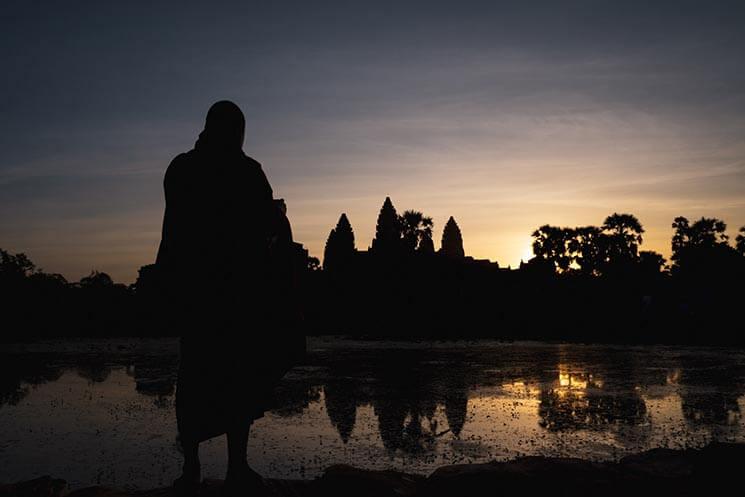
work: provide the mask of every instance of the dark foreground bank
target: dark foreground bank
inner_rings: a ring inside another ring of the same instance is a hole
[[[728,494],[739,495],[743,490],[743,462],[745,458],[745,444],[714,443],[702,449],[673,450],[657,449],[624,458],[618,462],[593,462],[576,459],[526,457],[506,462],[445,466],[426,477],[390,471],[368,471],[345,466],[332,466],[316,480],[266,480],[266,496],[287,497],[354,496],[358,497],[445,496],[461,497],[491,495],[555,495],[590,496],[652,495],[701,496]],[[169,497],[174,494],[169,487],[133,492],[100,486],[69,490],[65,481],[47,476],[33,480],[0,486],[0,497]],[[199,493],[203,497],[219,497],[223,496],[221,480],[205,480]]]

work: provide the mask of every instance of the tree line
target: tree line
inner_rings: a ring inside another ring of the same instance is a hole
[[[672,253],[670,266],[661,254],[651,251],[643,251],[638,248],[642,244],[644,229],[635,215],[614,213],[606,218],[602,225],[571,228],[544,225],[533,232],[533,251],[539,263],[547,263],[553,266],[558,273],[579,273],[596,276],[609,275],[639,268],[651,272],[669,271],[674,274],[712,273],[727,267],[734,268],[743,263],[741,258],[745,256],[745,226],[741,227],[733,245],[729,243],[725,222],[719,219],[703,217],[693,222],[684,217],[676,217],[673,222]]]
[[[435,251],[433,218],[413,209],[399,214],[388,196],[379,211],[374,239],[366,251],[356,248],[354,229],[345,213],[328,235],[321,264],[317,258],[308,256],[299,291],[309,333],[339,333],[372,336],[435,336],[446,337],[483,336],[512,339],[530,338],[599,341],[691,341],[683,336],[685,329],[710,342],[745,342],[739,310],[745,273],[745,226],[730,240],[724,220],[706,217],[692,221],[680,216],[672,222],[671,256],[669,262],[659,253],[641,249],[645,230],[634,214],[611,213],[600,226],[562,227],[543,224],[532,233],[534,257],[515,270],[501,269],[496,262],[472,259],[464,251],[463,234],[453,216],[443,226],[440,249]],[[5,308],[2,339],[60,335],[154,335],[175,334],[158,315],[160,288],[153,265],[143,266],[134,285],[116,284],[107,274],[95,271],[76,282],[69,282],[61,275],[42,271],[23,253],[13,254],[0,248],[0,295]],[[195,267],[210,261],[194,261]]]
[[[378,216],[374,238],[367,250],[356,247],[354,231],[346,214],[342,214],[326,241],[321,275],[317,279],[310,313],[316,312],[319,331],[353,332],[377,336],[483,336],[514,339],[529,338],[559,340],[646,342],[745,342],[742,320],[736,317],[745,275],[745,226],[730,240],[724,220],[704,217],[691,221],[682,216],[673,219],[670,261],[657,252],[643,249],[645,230],[637,216],[627,213],[612,213],[598,226],[563,227],[543,224],[532,232],[534,256],[515,270],[500,268],[499,263],[471,258],[464,251],[463,234],[452,216],[444,226],[439,250],[433,249],[433,219],[414,209],[398,214],[390,198],[385,199]]]
[[[736,267],[745,255],[745,226],[741,227],[732,245],[726,232],[727,224],[718,218],[703,218],[690,222],[686,217],[676,217],[673,222],[672,256],[669,262],[659,253],[640,249],[645,231],[637,216],[626,213],[613,213],[599,226],[565,227],[544,225],[532,232],[532,248],[534,256],[527,264],[547,268],[564,275],[586,275],[600,277],[641,271],[648,273],[668,272],[678,274],[715,271],[727,267]],[[390,198],[386,197],[378,216],[375,235],[368,252],[380,257],[440,254],[452,258],[464,258],[463,237],[455,219],[451,216],[444,226],[440,251],[434,250],[432,218],[417,210],[406,210],[399,216]],[[333,271],[345,265],[357,252],[353,228],[346,214],[342,213],[336,226],[330,232],[324,250],[323,269]]]

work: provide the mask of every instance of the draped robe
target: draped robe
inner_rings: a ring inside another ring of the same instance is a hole
[[[156,265],[165,284],[164,312],[169,325],[177,328],[180,336],[180,361],[176,398],[177,421],[180,436],[202,441],[224,433],[237,423],[250,423],[267,409],[271,392],[296,357],[288,347],[286,336],[297,323],[291,293],[291,258],[292,237],[289,222],[273,200],[272,190],[259,163],[244,154],[241,150],[212,144],[203,132],[193,150],[176,157],[169,166],[164,181],[166,204],[161,242]]]

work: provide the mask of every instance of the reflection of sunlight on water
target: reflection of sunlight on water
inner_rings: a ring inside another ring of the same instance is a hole
[[[539,440],[545,437],[538,424],[538,407],[539,401],[536,396],[536,390],[528,388],[529,396],[505,396],[491,395],[487,392],[474,395],[469,399],[468,406],[469,418],[460,437],[466,440],[477,441],[485,447],[492,458],[505,459],[512,457],[518,454],[532,454]],[[507,390],[514,388],[512,383]]]
[[[503,394],[517,397],[537,397],[540,393],[540,388],[536,385],[532,384],[528,384],[523,381],[515,381],[508,383],[503,383],[501,386],[501,390]]]
[[[695,434],[690,432],[686,424],[681,407],[681,397],[676,393],[669,393],[665,395],[652,397],[645,395],[643,397],[650,417],[650,421],[653,428],[646,445],[650,448],[654,447],[681,448],[684,444],[680,441],[684,438],[691,439]]]
[[[587,388],[587,381],[580,376],[572,376],[571,374],[564,372],[559,372],[559,386],[567,388],[574,390],[583,390]]]
[[[681,371],[679,368],[675,368],[667,373],[666,377],[666,381],[668,385],[676,385],[679,383],[681,376]]]
[[[728,441],[743,441],[742,431],[745,426],[739,414],[732,411],[727,413],[725,424],[713,426],[706,424],[699,424],[686,419],[682,407],[683,398],[677,393],[671,393],[661,397],[650,397],[644,396],[651,418],[654,429],[647,444],[648,448],[658,447],[681,448],[691,446],[695,447],[704,445],[714,440]],[[741,397],[738,401],[739,408],[741,412],[745,409],[745,398]],[[695,413],[696,418],[700,415]]]
[[[578,391],[580,393],[588,388],[595,388],[602,389],[604,384],[601,378],[591,373],[587,373],[583,369],[573,365],[563,363],[558,365],[558,386],[566,389]]]
[[[537,349],[522,345],[468,350],[468,358],[461,361],[464,348],[448,350],[440,344],[436,358],[425,354],[419,363],[405,364],[395,376],[383,376],[370,365],[381,358],[368,354],[360,363],[350,360],[336,371],[319,360],[312,367],[298,368],[284,381],[289,388],[281,407],[254,423],[249,440],[249,461],[267,477],[313,478],[330,465],[342,463],[372,469],[394,469],[425,474],[445,464],[491,461],[525,455],[545,455],[608,459],[655,447],[699,446],[713,439],[745,441],[745,400],[741,383],[702,365],[698,370],[693,352],[682,366],[678,357],[647,368],[643,352],[614,350],[609,357],[603,348],[543,345]],[[136,366],[84,367],[64,371],[58,379],[37,384],[21,383],[27,394],[16,404],[0,405],[0,482],[49,474],[63,476],[76,485],[98,483],[120,486],[124,482],[141,487],[168,484],[177,473],[181,459],[176,449],[173,392],[158,374],[140,364]],[[204,476],[222,479],[225,468],[225,439],[220,437],[202,445]],[[339,345],[331,359],[344,358],[344,349]]]

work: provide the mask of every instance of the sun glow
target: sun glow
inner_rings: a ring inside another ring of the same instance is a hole
[[[533,253],[532,246],[527,246],[523,251],[521,255],[521,261],[526,262],[533,258],[534,254]]]

